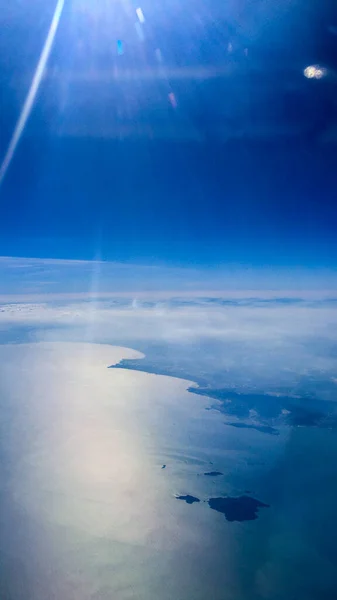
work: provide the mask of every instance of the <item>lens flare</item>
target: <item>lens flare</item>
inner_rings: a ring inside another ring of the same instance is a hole
[[[304,69],[304,74],[306,78],[311,79],[322,79],[327,74],[327,70],[325,68],[318,65],[310,65]]]
[[[58,0],[44,46],[28,93],[23,107],[15,128],[6,153],[0,168],[0,186],[1,186],[18,144],[32,109],[46,66],[54,40],[61,16],[64,5],[64,0]]]

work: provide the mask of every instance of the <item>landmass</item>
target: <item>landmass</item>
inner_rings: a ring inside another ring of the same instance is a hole
[[[316,372],[311,375],[304,376],[292,386],[282,385],[279,393],[249,389],[249,384],[240,373],[217,368],[215,360],[216,347],[206,345],[201,360],[199,354],[195,356],[191,347],[183,353],[180,346],[175,346],[155,344],[139,348],[136,342],[131,345],[146,355],[143,359],[124,359],[109,368],[126,369],[179,378],[194,382],[198,385],[187,388],[188,392],[216,400],[217,404],[206,408],[215,409],[228,416],[242,419],[242,423],[232,422],[227,424],[232,426],[256,430],[263,434],[276,435],[280,432],[276,427],[286,426],[299,427],[297,426],[328,428],[337,428],[337,405],[334,399],[336,385]],[[249,422],[253,410],[255,422]],[[239,383],[233,384],[238,379]]]
[[[217,471],[212,471],[208,472],[205,472],[204,475],[207,476],[213,477],[218,476],[224,475],[222,474],[224,473]]]
[[[226,520],[232,522],[237,521],[239,522],[255,520],[258,518],[258,512],[260,508],[266,508],[270,506],[250,496],[244,495],[239,497],[223,497],[211,498],[207,501],[210,508],[225,515]],[[188,504],[199,503],[200,499],[189,494],[187,495],[176,495],[176,499],[185,501]]]
[[[185,501],[188,504],[192,504],[196,502],[199,503],[200,501],[200,499],[191,495],[177,495],[176,498],[177,499]]]
[[[257,519],[258,515],[258,511],[260,508],[269,507],[269,505],[264,503],[249,496],[244,495],[240,497],[226,497],[210,498],[208,501],[210,508],[224,514],[226,518],[226,520],[231,522],[236,521],[242,522],[243,521],[248,521]]]

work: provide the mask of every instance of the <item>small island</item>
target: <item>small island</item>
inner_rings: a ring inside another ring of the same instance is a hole
[[[182,500],[186,502],[188,504],[192,504],[196,502],[200,502],[200,499],[191,495],[176,495],[176,499]]]
[[[204,476],[214,477],[223,475],[223,473],[218,471],[212,471],[208,472],[206,472],[205,471]]]
[[[259,508],[268,507],[270,506],[249,496],[244,495],[240,497],[228,497],[210,498],[208,501],[210,508],[224,514],[226,518],[226,520],[231,522],[236,521],[242,522],[243,521],[257,520]]]

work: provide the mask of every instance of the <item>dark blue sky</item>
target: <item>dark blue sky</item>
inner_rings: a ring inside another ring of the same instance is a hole
[[[195,145],[186,143],[138,143],[92,140],[27,138],[22,142],[2,190],[2,208],[0,254],[90,258],[99,253],[105,259],[204,262],[242,262],[246,264],[334,264],[336,260],[336,242],[337,212],[335,198],[337,178],[330,149],[318,150],[303,145],[238,143]]]
[[[216,10],[218,30],[211,29],[212,11],[200,13],[205,25],[203,38],[199,31],[181,28],[188,16],[186,7],[173,34],[167,25],[176,19],[177,4],[168,2],[169,13],[153,12],[152,29],[145,30],[147,37],[139,63],[127,57],[120,67],[122,75],[132,66],[139,77],[128,83],[103,79],[103,71],[116,65],[116,58],[103,35],[78,55],[78,23],[73,1],[61,24],[50,66],[61,69],[56,79],[47,77],[1,190],[0,255],[88,258],[142,262],[193,264],[239,263],[248,265],[333,266],[337,263],[336,229],[337,145],[321,141],[336,117],[335,88],[332,79],[307,87],[301,69],[316,56],[329,55],[330,38],[319,37],[314,12],[299,20],[300,1],[293,17],[260,11],[257,29],[251,30],[251,8],[236,15],[243,20],[235,27],[234,14],[231,25]],[[34,68],[52,5],[35,4],[42,17],[34,21],[28,10],[22,17],[8,20],[0,70],[3,93],[1,120],[1,150],[3,155]],[[144,69],[153,69],[153,48],[159,36],[166,51],[168,71],[176,75],[144,83]],[[210,83],[186,72],[187,65],[227,68],[229,61],[234,74]],[[281,41],[288,24],[295,28],[293,55]],[[12,50],[19,36],[27,43],[27,53]],[[128,21],[124,14],[119,26],[128,46]],[[218,58],[229,41],[233,45],[236,55]],[[71,78],[84,65],[84,82],[75,85]],[[172,89],[179,101],[176,111],[166,101]],[[243,49],[248,45],[253,58],[251,63],[243,63]],[[130,34],[130,57],[137,51],[137,43]],[[267,18],[269,37],[260,33]],[[86,21],[82,21],[83,39],[87,41]],[[329,21],[327,15],[320,14],[325,28]],[[98,84],[88,80],[98,72]],[[283,55],[282,78],[278,62]],[[272,32],[279,32],[272,47]],[[111,30],[112,41],[119,32]]]

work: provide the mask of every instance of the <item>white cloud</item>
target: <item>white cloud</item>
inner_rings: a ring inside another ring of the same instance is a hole
[[[1,280],[4,290],[6,279],[8,284],[7,293],[0,296],[0,328],[3,333],[10,328],[29,328],[37,339],[85,340],[143,348],[148,344],[158,343],[183,347],[189,345],[188,353],[191,363],[202,355],[204,362],[216,361],[217,368],[254,369],[254,373],[307,371],[311,369],[320,369],[336,378],[337,372],[334,346],[337,335],[337,303],[332,299],[337,296],[332,286],[328,292],[321,292],[314,275],[304,274],[302,278],[315,279],[315,284],[305,291],[287,287],[270,290],[266,286],[253,290],[243,286],[244,272],[233,271],[225,290],[210,288],[197,291],[201,276],[198,270],[152,267],[138,267],[118,264],[2,258],[0,262],[0,272],[6,276]],[[333,282],[332,274],[320,272],[320,281]],[[258,272],[255,281],[266,282],[266,273]],[[242,283],[231,292],[229,283],[236,279]],[[138,282],[139,289],[127,291],[132,282]],[[115,284],[115,291],[108,291],[110,277]],[[249,271],[245,281],[251,284],[253,273]],[[40,283],[42,288],[34,289],[33,281]],[[167,284],[166,289],[160,286],[165,279]],[[222,281],[220,269],[216,278]],[[186,279],[188,286],[182,287]]]
[[[184,267],[153,265],[142,265],[107,262],[5,257],[0,257],[0,299],[7,302],[11,296],[14,301],[42,299],[42,295],[53,295],[66,294],[71,298],[96,297],[104,297],[124,294],[151,298],[155,295],[165,299],[170,295],[198,295],[238,297],[257,297],[330,297],[337,294],[337,277],[334,271],[327,269],[314,270],[294,268],[262,268],[256,269],[238,265],[232,265],[209,268],[203,267]]]

